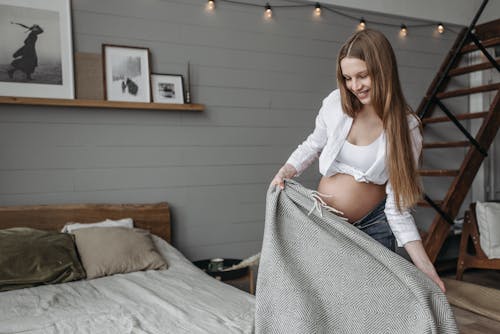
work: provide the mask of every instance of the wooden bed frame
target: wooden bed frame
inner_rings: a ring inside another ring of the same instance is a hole
[[[25,227],[29,227],[44,230],[55,230],[60,231],[67,222],[92,223],[102,221],[106,219],[113,219],[132,218],[136,227],[149,230],[152,233],[171,243],[171,237],[170,212],[168,204],[164,202],[150,204],[74,204],[52,205],[8,206],[0,207],[0,228]]]

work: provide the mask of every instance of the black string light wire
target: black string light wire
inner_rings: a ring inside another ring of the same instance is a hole
[[[323,11],[328,11],[336,14],[340,16],[348,18],[358,22],[358,30],[362,30],[366,28],[368,24],[381,25],[391,27],[396,27],[400,29],[400,35],[404,37],[408,34],[410,28],[433,27],[442,35],[445,31],[445,27],[440,21],[439,23],[433,22],[429,22],[418,24],[401,24],[401,25],[373,20],[366,21],[363,17],[358,17],[346,13],[330,6],[320,4],[319,2],[313,3],[299,3],[283,5],[271,5],[269,1],[264,5],[257,4],[238,0],[207,0],[206,9],[210,11],[214,11],[216,7],[216,2],[251,7],[257,7],[263,9],[266,19],[272,19],[274,9],[301,8],[312,8],[314,16],[318,17],[322,15]],[[448,28],[447,30],[456,33],[456,31]]]

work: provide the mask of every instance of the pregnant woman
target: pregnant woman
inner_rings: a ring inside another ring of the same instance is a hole
[[[315,129],[291,155],[272,180],[271,185],[284,188],[284,178],[291,178],[303,172],[319,156],[319,169],[322,177],[317,189],[328,205],[342,212],[349,222],[394,252],[396,244],[404,247],[415,265],[426,274],[444,291],[445,287],[423,247],[420,236],[409,210],[414,206],[421,196],[422,191],[417,169],[422,143],[420,121],[408,105],[402,93],[394,52],[389,42],[382,33],[372,30],[363,30],[351,36],[341,48],[337,60],[337,83],[339,88],[325,98],[316,120]]]

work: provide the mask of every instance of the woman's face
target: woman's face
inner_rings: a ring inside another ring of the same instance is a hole
[[[353,93],[360,101],[363,105],[369,105],[371,102],[370,94],[371,84],[371,79],[368,73],[366,62],[357,58],[347,57],[340,60],[340,65],[347,89]]]

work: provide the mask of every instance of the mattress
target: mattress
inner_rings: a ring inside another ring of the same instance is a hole
[[[0,293],[0,333],[69,333],[74,334],[83,333],[102,334],[121,333],[218,333],[252,333],[254,320],[254,296],[211,278],[195,266],[176,249],[160,238],[153,236],[155,244],[169,264],[168,270],[137,272],[106,277],[4,292]]]

